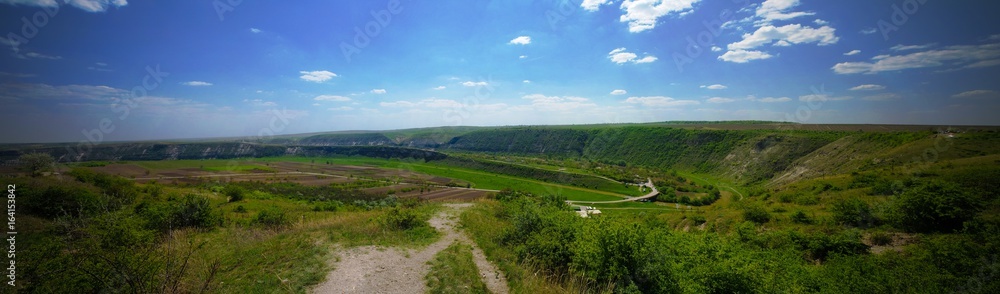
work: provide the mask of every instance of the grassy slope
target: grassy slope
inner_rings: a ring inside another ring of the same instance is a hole
[[[386,168],[404,169],[426,174],[462,180],[471,183],[474,188],[500,190],[507,188],[541,194],[557,194],[566,196],[568,199],[598,201],[623,199],[615,193],[544,182],[504,175],[491,174],[491,173],[420,162],[378,159],[360,157],[338,158],[327,158],[323,161],[328,160],[332,163],[350,165],[371,165]],[[291,157],[263,158],[266,161],[289,161],[308,162],[316,158]]]

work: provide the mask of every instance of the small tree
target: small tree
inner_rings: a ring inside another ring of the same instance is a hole
[[[55,160],[52,156],[46,153],[31,153],[25,154],[18,158],[22,168],[33,176],[38,176],[45,172],[53,171]]]

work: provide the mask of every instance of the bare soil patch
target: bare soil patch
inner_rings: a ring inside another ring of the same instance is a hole
[[[335,269],[328,274],[325,281],[313,289],[312,293],[423,293],[427,291],[424,279],[429,270],[428,262],[439,252],[454,242],[459,241],[473,246],[474,260],[487,287],[492,293],[508,293],[506,279],[493,265],[489,264],[477,246],[464,235],[460,233],[456,227],[458,213],[472,204],[448,204],[445,209],[432,218],[428,223],[443,234],[442,238],[425,248],[417,249],[385,248],[370,246],[351,248],[335,253],[339,261],[334,264]]]

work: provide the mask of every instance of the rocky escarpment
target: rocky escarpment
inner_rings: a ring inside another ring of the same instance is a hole
[[[287,155],[298,156],[360,156],[384,158],[410,158],[428,160],[435,160],[447,158],[444,154],[432,151],[389,146],[324,146],[270,145],[230,142],[232,143],[119,143],[82,147],[74,145],[16,146],[0,151],[0,160],[13,160],[24,154],[37,152],[50,154],[60,162],[95,161],[152,160],[206,159],[218,159],[283,156]]]

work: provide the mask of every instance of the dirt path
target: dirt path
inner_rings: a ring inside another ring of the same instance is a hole
[[[381,248],[370,246],[352,248],[340,253],[334,270],[329,273],[325,281],[313,289],[312,293],[423,293],[427,291],[424,278],[429,270],[428,262],[439,252],[457,240],[473,246],[474,259],[484,283],[492,293],[509,293],[504,276],[491,264],[486,260],[480,249],[456,228],[458,213],[473,204],[446,204],[444,209],[428,221],[431,225],[443,234],[441,239],[425,248],[417,249]]]

